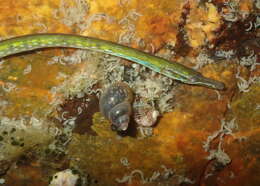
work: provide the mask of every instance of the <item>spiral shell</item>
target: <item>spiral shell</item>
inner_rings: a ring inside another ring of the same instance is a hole
[[[102,114],[111,122],[111,126],[112,130],[123,131],[125,131],[128,127],[128,125],[132,111],[131,105],[133,100],[133,95],[131,90],[129,86],[125,83],[121,82],[118,82],[113,84],[105,90],[103,92],[101,95],[99,103],[99,107]]]

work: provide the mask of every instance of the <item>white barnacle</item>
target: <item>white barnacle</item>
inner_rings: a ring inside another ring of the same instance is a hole
[[[53,176],[51,181],[49,185],[50,186],[76,186],[77,182],[78,178],[79,180],[79,176],[78,174],[74,174],[71,169],[68,169],[58,172],[54,175]]]
[[[247,82],[249,81],[247,81],[241,77],[240,78],[240,82],[237,83],[237,85],[239,89],[240,92],[249,92],[249,87],[251,85]]]
[[[232,22],[236,22],[238,19],[237,15],[233,12],[224,14],[222,12],[222,18],[223,16],[225,20],[228,21]]]
[[[126,157],[122,157],[121,159],[120,157],[120,161],[123,166],[129,167],[130,165],[130,164],[127,158]]]
[[[233,119],[229,121],[225,121],[223,118],[221,121],[221,126],[219,130],[214,132],[210,137],[209,135],[206,143],[205,143],[203,147],[204,147],[205,151],[209,152],[209,155],[205,158],[209,160],[215,159],[220,163],[225,166],[229,164],[231,161],[231,160],[227,153],[222,149],[222,145],[224,138],[224,136],[229,135],[234,136],[233,134],[233,130],[238,128],[236,121],[235,123],[235,118],[233,118]],[[215,138],[219,138],[218,148],[210,150],[210,144]]]
[[[63,126],[71,128],[74,128],[75,122],[75,120],[78,118],[76,117],[72,117],[68,119],[63,122]]]
[[[118,178],[116,178],[116,182],[121,183],[127,183],[125,182],[131,183],[131,179],[132,179],[131,175],[125,175],[124,177],[120,179]]]
[[[237,86],[238,86],[240,92],[247,92],[249,91],[249,87],[250,85],[249,81],[247,81],[242,77],[240,75],[240,71],[239,68],[236,74],[236,78],[240,81],[237,82]]]
[[[196,65],[192,68],[196,70],[197,70],[208,64],[210,64],[214,63],[214,59],[213,61],[205,52],[201,52],[196,58]]]
[[[63,21],[61,22],[68,26],[76,26],[80,28],[80,31],[82,31],[86,29],[85,17],[88,12],[89,7],[87,1],[83,0],[76,0],[70,1],[74,3],[67,3],[69,2],[65,0],[61,0],[59,8],[55,11],[54,12],[54,17],[57,19]],[[59,16],[62,15],[62,17]]]
[[[221,100],[221,95],[219,91],[217,90],[215,90],[215,91],[217,95],[218,100]]]
[[[226,50],[228,51],[223,50],[219,50],[215,52],[215,56],[220,58],[231,59],[232,59],[235,53],[234,50]]]
[[[56,79],[63,79],[63,80],[67,78],[69,76],[64,73],[60,72],[59,71],[56,77]]]
[[[160,177],[161,173],[158,171],[154,171],[152,175],[148,180],[148,182],[151,182],[155,181]]]
[[[82,114],[83,110],[81,107],[78,107],[77,109],[77,113],[78,115]]]
[[[158,111],[154,108],[152,106],[146,105],[144,106],[139,106],[135,108],[134,115],[134,119],[136,123],[140,126],[146,127],[150,127],[154,125],[157,121],[157,119],[159,115],[159,111]]]
[[[255,29],[257,29],[260,25],[260,16],[257,16],[256,18],[256,22],[254,24]],[[259,2],[259,4],[260,4],[260,3]]]
[[[260,9],[260,0],[255,0],[255,5],[257,9]]]
[[[64,111],[61,116],[62,121],[63,120],[66,120],[65,115],[69,113],[68,111]]]
[[[119,40],[117,41],[121,44],[130,44],[132,40],[135,36],[135,32],[133,31],[128,30],[123,32],[119,35]]]
[[[221,162],[223,166],[224,164],[224,166],[229,164],[231,161],[231,160],[227,153],[224,152],[223,149],[219,149],[217,150],[210,150],[209,154],[210,152],[210,155],[206,158],[209,160],[216,159],[220,164]]]
[[[6,92],[10,92],[14,90],[16,90],[16,85],[14,83],[8,82],[4,84],[2,84],[2,89]]]
[[[249,27],[244,30],[247,31],[247,32],[251,30],[253,28],[253,24],[250,20],[249,25]]]
[[[90,16],[89,17],[87,20],[87,22],[85,24],[85,29],[89,28],[93,22],[104,20],[109,23],[111,23],[115,20],[114,19],[113,17],[108,15],[105,13],[96,13],[98,14],[94,14]]]
[[[236,78],[240,81],[237,84],[238,87],[240,92],[248,92],[251,85],[254,84],[259,84],[260,80],[260,78],[257,76],[249,77],[248,81],[247,79],[246,81],[243,77],[239,76],[240,72],[238,68],[238,71],[236,75]]]
[[[0,184],[5,184],[5,179],[4,178],[0,178]]]
[[[24,70],[23,73],[25,75],[31,72],[32,68],[32,65],[30,64],[28,65],[27,66]]]
[[[30,125],[36,128],[40,128],[39,129],[43,127],[43,122],[35,117],[32,116],[30,119],[30,122],[28,123],[32,124]]]
[[[250,66],[250,71],[251,71],[255,70],[257,65],[260,65],[260,63],[257,63],[257,55],[253,53],[255,52],[253,50],[252,53],[248,56],[244,57],[243,56],[239,62],[239,64],[241,64],[243,66]]]
[[[182,175],[176,175],[176,176],[178,179],[178,185],[181,185],[186,183],[187,184],[192,184],[192,186],[195,182],[196,181],[192,180],[191,179],[186,177]]]
[[[85,96],[84,92],[80,92],[76,94],[76,97],[79,98],[83,98]]]
[[[167,179],[171,177],[174,173],[172,169],[171,168],[167,168],[165,165],[161,165],[161,168],[164,169],[163,174],[162,172],[162,177],[165,179]]]
[[[160,172],[156,171],[155,171],[150,179],[149,178],[145,178],[144,175],[144,174],[141,170],[137,169],[134,170],[133,169],[129,175],[124,175],[123,178],[119,179],[120,178],[116,178],[116,181],[119,183],[126,183],[131,184],[132,182],[132,178],[133,178],[135,174],[140,175],[140,176],[142,183],[143,184],[148,183],[148,182],[156,180],[160,175]]]
[[[238,20],[238,3],[236,2],[228,1],[230,2],[225,2],[224,5],[226,5],[228,9],[228,12],[224,12],[222,8],[221,14],[222,16],[226,21],[235,22]]]

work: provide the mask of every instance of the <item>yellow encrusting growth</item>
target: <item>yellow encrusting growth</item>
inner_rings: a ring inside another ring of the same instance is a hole
[[[187,24],[185,25],[185,29],[187,32],[190,46],[194,48],[200,47],[204,45],[208,42],[211,42],[216,36],[214,32],[218,29],[220,28],[221,22],[221,17],[218,12],[216,7],[211,3],[206,3],[204,8],[200,6],[197,8],[194,7],[198,5],[196,1],[192,1],[191,4],[192,8],[189,16],[188,17]]]

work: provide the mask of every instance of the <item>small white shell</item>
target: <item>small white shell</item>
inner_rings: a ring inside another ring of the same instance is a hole
[[[51,181],[49,185],[50,186],[75,186],[77,183],[78,178],[79,180],[79,175],[75,174],[72,173],[72,170],[68,169],[58,172],[54,175],[53,176]]]
[[[158,111],[154,108],[151,106],[146,105],[148,106],[137,107],[135,110],[134,115],[134,119],[136,123],[140,126],[146,127],[150,127],[154,125],[157,121],[159,115],[159,111]]]

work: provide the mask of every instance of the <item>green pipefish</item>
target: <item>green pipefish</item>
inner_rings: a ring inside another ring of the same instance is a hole
[[[221,90],[225,87],[223,83],[215,80],[204,77],[202,74],[194,70],[176,62],[171,62],[159,57],[151,55],[133,48],[132,48],[108,41],[103,40],[84,36],[68,34],[35,34],[31,35],[27,35],[16,37],[9,39],[0,41],[0,58],[19,53],[33,50],[43,48],[60,47],[86,49],[101,52],[126,59],[140,64],[147,67],[152,70],[165,75],[166,76],[184,83],[196,85],[200,85],[215,89]]]

